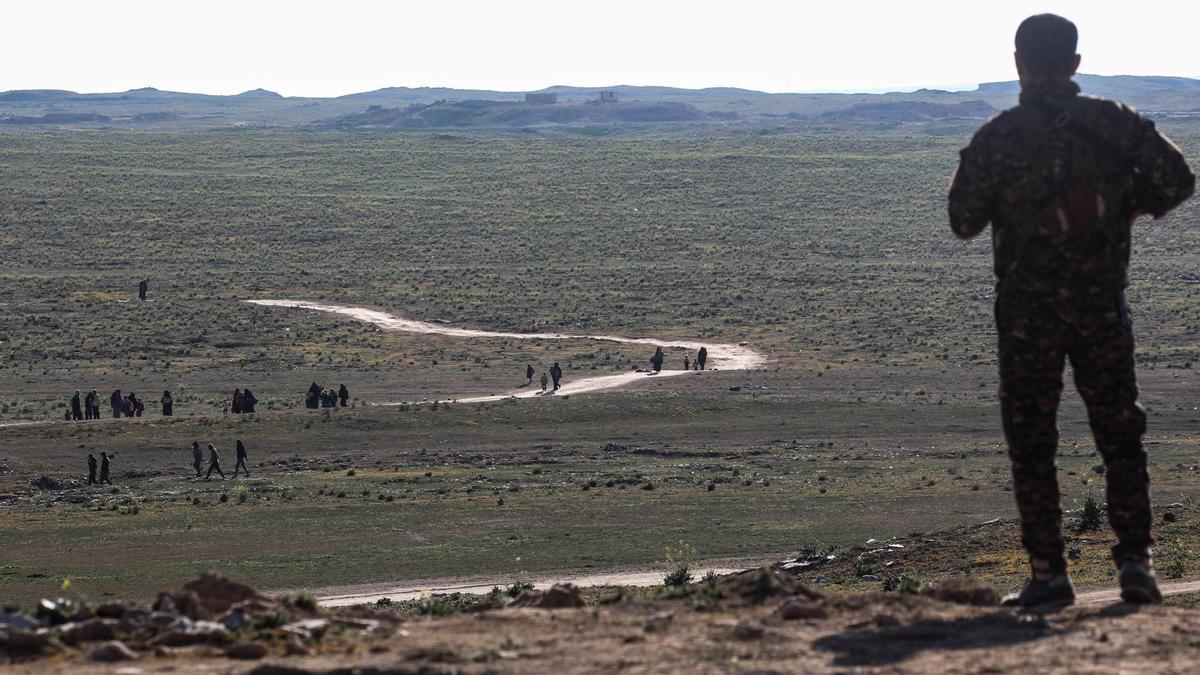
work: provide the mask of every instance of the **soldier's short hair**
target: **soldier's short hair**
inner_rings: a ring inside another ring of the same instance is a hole
[[[1069,74],[1078,44],[1078,30],[1074,23],[1060,16],[1047,13],[1032,16],[1024,20],[1018,28],[1015,39],[1016,50],[1024,62],[1027,69],[1038,75],[1052,75]]]

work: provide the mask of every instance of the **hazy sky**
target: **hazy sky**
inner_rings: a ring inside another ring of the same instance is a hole
[[[34,0],[0,5],[0,89],[55,88],[91,92],[150,86],[179,91],[234,93],[261,86],[288,95],[336,95],[391,86],[425,86],[525,90],[556,84],[582,85],[649,84],[689,87],[736,86],[768,91],[871,90],[960,85],[1012,79],[1012,36],[1019,21],[1029,14],[1054,10],[1080,26],[1084,73],[1200,76],[1200,53],[1195,49],[1200,3],[1152,0],[1124,3],[1071,0],[1042,2],[955,0],[829,1],[573,0],[467,0],[366,2],[359,0],[207,0],[203,2],[121,0],[79,1]]]

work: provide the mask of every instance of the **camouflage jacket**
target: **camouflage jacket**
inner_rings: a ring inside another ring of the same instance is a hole
[[[1019,104],[985,123],[964,150],[948,196],[952,231],[961,238],[974,237],[991,223],[996,276],[999,286],[1066,297],[1110,292],[1126,286],[1132,221],[1145,212],[1160,217],[1192,195],[1196,180],[1178,147],[1158,132],[1152,122],[1124,104],[1082,95],[1076,83],[1066,79],[1024,85]]]

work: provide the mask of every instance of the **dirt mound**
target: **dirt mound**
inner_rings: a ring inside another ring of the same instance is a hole
[[[67,599],[42,601],[36,617],[0,613],[0,666],[22,664],[34,670],[50,655],[56,668],[78,672],[102,671],[104,664],[137,660],[139,668],[150,670],[307,674],[408,672],[515,673],[656,672],[975,673],[985,666],[992,673],[1072,672],[1191,672],[1200,654],[1200,613],[1183,609],[1124,605],[1072,608],[1053,614],[1025,614],[985,605],[995,600],[982,588],[962,585],[928,589],[924,592],[828,596],[809,589],[785,571],[766,569],[737,573],[718,580],[585,607],[578,589],[568,585],[525,596],[505,607],[443,616],[431,610],[399,619],[360,607],[340,613],[323,612],[304,599],[276,602],[228,579],[208,574],[176,591],[162,594],[153,609],[110,602],[95,608]]]

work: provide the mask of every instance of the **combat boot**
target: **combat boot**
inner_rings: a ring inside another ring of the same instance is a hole
[[[1015,607],[1029,609],[1051,609],[1065,607],[1075,603],[1075,594],[1068,573],[1064,572],[1045,580],[1040,580],[1035,577],[1031,579],[1020,593],[1013,593],[1005,596],[1000,603],[1004,606]]]
[[[1158,586],[1153,568],[1146,563],[1135,561],[1127,561],[1120,566],[1118,576],[1122,600],[1127,603],[1146,604],[1160,604],[1164,601]]]

